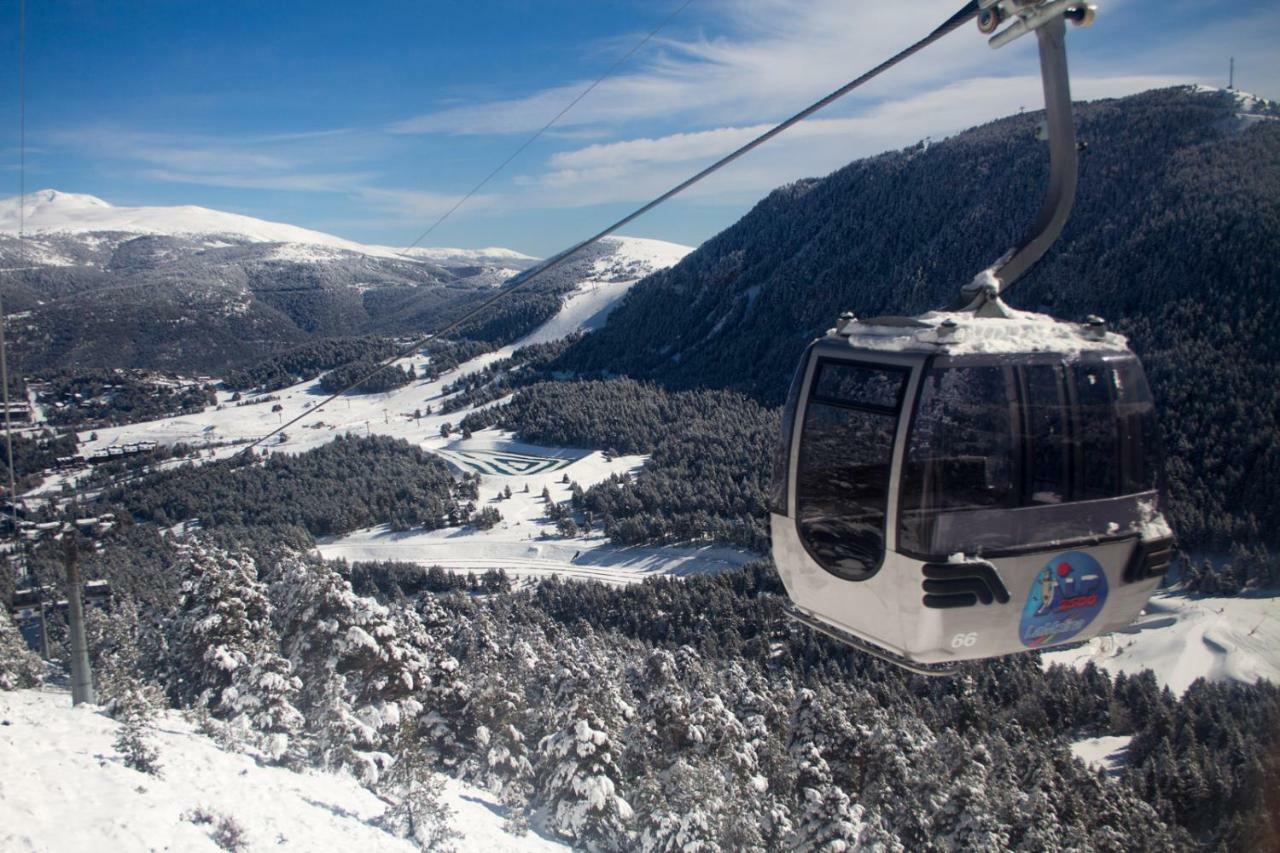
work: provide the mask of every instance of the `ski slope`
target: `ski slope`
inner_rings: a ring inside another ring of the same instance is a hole
[[[519,442],[509,433],[487,429],[465,440],[456,430],[447,439],[440,434],[445,424],[456,427],[470,410],[438,414],[446,386],[509,356],[521,346],[552,341],[599,327],[641,275],[675,263],[691,250],[685,246],[641,238],[611,237],[618,250],[596,261],[591,275],[566,297],[559,313],[518,342],[466,362],[433,381],[419,380],[385,393],[346,395],[264,445],[269,453],[301,453],[325,445],[341,435],[380,435],[403,439],[437,455],[460,473],[480,473],[480,506],[496,506],[504,520],[486,532],[467,527],[395,535],[384,528],[368,529],[318,543],[321,555],[350,561],[391,560],[477,571],[500,567],[515,575],[542,576],[555,573],[628,584],[650,574],[690,574],[739,566],[753,556],[728,548],[615,548],[597,531],[567,539],[558,535],[541,497],[544,486],[558,503],[570,499],[570,481],[585,489],[615,474],[637,473],[646,461],[642,455],[607,458],[601,452],[578,448],[544,447]],[[229,457],[254,440],[311,409],[327,396],[314,380],[234,404],[226,392],[219,395],[219,404],[200,413],[81,433],[81,453],[88,454],[105,447],[147,440],[170,446],[180,442],[208,449],[203,461]],[[49,496],[76,474],[59,474],[32,493]],[[421,373],[430,359],[417,355],[399,361]],[[498,498],[509,487],[513,493],[510,499]]]
[[[261,766],[249,755],[224,752],[172,710],[158,717],[153,743],[159,748],[161,776],[150,776],[124,766],[113,747],[118,723],[88,705],[73,710],[68,692],[48,688],[0,693],[0,841],[0,851],[218,851],[207,826],[183,818],[196,809],[231,817],[245,830],[248,851],[411,851],[416,847],[381,830],[373,821],[386,809],[384,803],[349,776],[312,771],[297,773],[278,767]],[[454,811],[452,826],[464,836],[455,844],[458,851],[563,851],[569,848],[532,833],[520,838],[503,832],[504,810],[490,793],[447,778],[444,799]]]
[[[1231,680],[1252,683],[1262,678],[1280,685],[1280,597],[1274,591],[1269,595],[1243,595],[1235,597],[1208,597],[1164,592],[1152,597],[1144,615],[1129,629],[1092,639],[1076,647],[1042,654],[1043,667],[1059,664],[1081,668],[1090,662],[1114,674],[1122,672],[1134,674],[1148,668],[1176,694],[1181,695],[1192,682],[1202,677],[1212,681]]]

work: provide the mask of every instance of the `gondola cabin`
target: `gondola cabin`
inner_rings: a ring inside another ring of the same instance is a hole
[[[1158,508],[1154,409],[1142,367],[1121,336],[1106,331],[1100,321],[1079,325],[1004,308],[1002,316],[977,316],[971,312],[936,312],[916,318],[882,318],[861,322],[846,314],[836,328],[810,345],[794,378],[784,416],[771,504],[773,556],[800,621],[902,664],[928,671],[958,662],[1075,642],[1126,626],[1136,617],[1168,567],[1173,538]]]

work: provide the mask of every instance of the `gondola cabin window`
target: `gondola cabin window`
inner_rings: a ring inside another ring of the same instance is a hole
[[[844,579],[865,580],[879,568],[885,554],[885,527],[896,425],[909,372],[903,368],[822,359],[816,366],[806,409],[799,451],[796,492],[799,533],[807,550],[823,568]]]
[[[933,363],[923,374],[903,465],[897,547],[905,553],[928,559],[943,559],[955,552],[999,551],[1027,541],[1029,535],[1048,540],[1065,535],[1074,519],[1083,518],[1071,506],[1154,491],[1157,466],[1152,402],[1140,365],[1132,357],[1097,357],[1028,365]]]

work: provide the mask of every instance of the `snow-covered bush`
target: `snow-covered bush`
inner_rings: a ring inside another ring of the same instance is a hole
[[[118,686],[114,701],[114,716],[121,723],[113,746],[120,754],[125,765],[137,771],[153,775],[160,775],[159,752],[149,738],[152,733],[152,722],[156,712],[153,702],[153,693],[142,686],[135,677],[130,676],[132,683],[127,686]]]
[[[30,651],[14,623],[7,612],[0,612],[0,690],[12,690],[33,687],[40,683],[42,672],[42,663],[37,655]]]

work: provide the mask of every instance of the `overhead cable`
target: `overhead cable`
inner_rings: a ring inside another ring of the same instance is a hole
[[[520,276],[516,282],[487,299],[457,319],[405,346],[353,382],[317,403],[246,446],[240,453],[245,454],[299,422],[316,413],[332,401],[356,388],[397,361],[411,355],[432,340],[445,336],[466,325],[494,304],[527,287],[544,274],[560,266],[586,247],[613,233],[639,217],[861,86],[958,28],[976,16],[978,11],[978,0],[972,0],[925,37],[753,139],[696,174],[593,235],[556,254]]]

